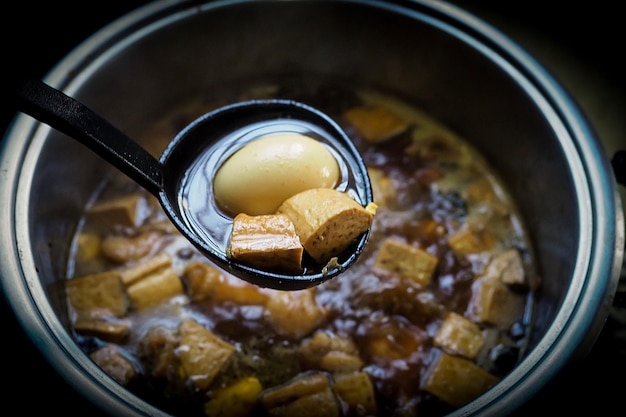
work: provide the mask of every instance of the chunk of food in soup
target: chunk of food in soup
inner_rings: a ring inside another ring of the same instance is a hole
[[[327,262],[334,256],[341,254],[359,236],[366,232],[371,226],[376,209],[375,204],[370,204],[365,208],[346,194],[332,189],[322,188],[313,188],[294,195],[284,201],[278,208],[278,213],[284,214],[293,222],[296,233],[305,250],[316,262],[321,263]]]
[[[530,304],[538,287],[533,255],[523,222],[509,193],[490,166],[471,145],[416,107],[372,90],[347,90],[323,83],[314,87],[257,88],[262,97],[242,93],[229,97],[233,102],[240,99],[288,97],[320,108],[342,125],[363,155],[373,184],[374,207],[357,207],[342,200],[315,208],[325,198],[312,200],[291,196],[271,198],[270,214],[248,214],[235,221],[231,251],[238,256],[250,256],[260,265],[275,261],[287,268],[297,268],[303,251],[294,241],[315,242],[314,248],[303,245],[311,254],[325,260],[334,249],[320,231],[327,224],[347,241],[364,227],[371,227],[369,240],[356,264],[337,277],[305,291],[282,291],[255,286],[232,276],[206,259],[172,227],[155,199],[120,175],[113,175],[98,191],[75,236],[67,283],[67,300],[76,341],[93,360],[127,389],[172,415],[206,416],[440,416],[457,409],[496,385],[522,355],[528,336]],[[179,120],[192,120],[213,106],[199,102],[182,107],[153,126],[147,137],[171,138]],[[239,207],[256,205],[253,198]]]

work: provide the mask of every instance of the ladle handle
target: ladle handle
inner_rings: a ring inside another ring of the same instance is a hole
[[[161,189],[163,172],[161,163],[143,148],[87,106],[39,80],[29,80],[19,80],[15,88],[18,110],[31,116],[38,120],[79,141],[124,173],[152,194],[157,195]]]

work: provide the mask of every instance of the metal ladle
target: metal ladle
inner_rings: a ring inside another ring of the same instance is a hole
[[[297,290],[311,287],[336,276],[353,264],[362,252],[369,236],[369,230],[359,237],[352,246],[341,255],[334,267],[303,271],[302,275],[290,275],[258,269],[238,262],[228,257],[226,244],[197,231],[190,223],[180,198],[180,188],[188,169],[205,149],[229,133],[245,125],[271,120],[303,120],[326,131],[350,175],[348,187],[363,206],[373,201],[371,186],[365,165],[353,143],[338,125],[322,112],[299,102],[277,99],[248,101],[225,106],[201,116],[177,134],[163,152],[158,160],[138,144],[85,105],[39,80],[26,80],[18,82],[16,90],[17,109],[82,143],[156,197],[173,224],[197,249],[224,270],[242,279],[259,286],[285,290]]]

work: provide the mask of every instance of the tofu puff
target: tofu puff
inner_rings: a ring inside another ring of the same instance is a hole
[[[375,203],[363,207],[345,193],[329,188],[314,188],[299,193],[287,199],[278,207],[276,214],[255,216],[240,214],[235,217],[230,242],[230,256],[237,261],[262,269],[298,273],[302,271],[302,257],[305,250],[316,263],[323,264],[340,255],[361,235],[371,227],[376,208]]]

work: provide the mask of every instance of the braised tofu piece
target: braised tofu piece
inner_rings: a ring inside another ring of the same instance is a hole
[[[87,210],[85,214],[91,225],[98,224],[100,230],[105,230],[110,228],[115,225],[119,225],[129,227],[137,227],[142,223],[149,213],[149,208],[146,197],[138,193],[122,196],[114,199],[104,200],[95,204]]]
[[[179,379],[179,361],[177,351],[179,344],[179,336],[174,329],[158,325],[149,329],[139,341],[139,354],[144,364],[146,373],[151,377],[175,381]]]
[[[78,236],[77,243],[76,253],[75,255],[78,262],[88,262],[97,258],[100,256],[102,239],[97,235],[93,233],[82,233]]]
[[[388,362],[396,360],[403,360],[409,357],[419,350],[426,336],[425,332],[418,328],[396,320],[390,320],[383,323],[374,323],[370,324],[366,334],[360,346],[364,356],[375,362],[379,361]]]
[[[170,268],[150,274],[137,282],[127,287],[127,292],[134,306],[138,310],[144,310],[160,303],[165,300],[184,293],[182,283],[177,273],[172,268]]]
[[[202,262],[191,262],[185,266],[182,278],[185,284],[187,293],[194,302],[209,300],[217,303],[226,302],[230,302],[241,305],[264,305],[267,303],[269,296],[262,288],[248,283],[239,279],[226,277],[221,271],[215,267]]]
[[[475,323],[456,313],[449,312],[441,325],[434,338],[434,345],[451,354],[465,357],[469,359],[475,359],[484,343],[484,339],[481,330]]]
[[[148,231],[132,237],[122,236],[110,236],[103,240],[101,248],[103,256],[108,260],[114,263],[122,264],[138,260],[148,255],[154,250],[158,240],[162,238],[162,233],[154,231]]]
[[[522,317],[526,300],[524,296],[511,290],[510,287],[501,282],[495,277],[487,276],[483,276],[474,281],[471,288],[471,296],[467,308],[465,312],[465,316],[476,323],[492,325],[502,329],[508,328],[517,320]]]
[[[338,335],[329,331],[317,330],[311,337],[304,340],[301,344],[300,349],[301,361],[307,367],[318,367],[333,374],[342,373],[346,373],[358,371],[363,367],[364,363],[355,344],[350,338]]]
[[[89,356],[93,361],[109,375],[122,385],[127,386],[132,379],[138,376],[138,372],[131,361],[123,354],[120,347],[110,344],[108,344],[91,353]]]
[[[518,250],[514,249],[510,249],[495,256],[488,265],[485,275],[497,277],[499,281],[506,285],[523,286],[526,284],[524,267],[521,256]]]
[[[387,206],[389,202],[394,200],[396,197],[396,190],[391,180],[381,169],[369,167],[367,169],[371,185],[372,186],[373,200],[379,207]]]
[[[437,257],[421,249],[414,246],[397,240],[393,238],[388,238],[383,243],[379,249],[375,261],[375,268],[377,269],[410,281],[424,288],[430,283],[438,263]]]
[[[266,319],[278,333],[284,335],[296,338],[304,337],[314,331],[326,319],[326,311],[317,302],[315,298],[315,288],[296,291],[276,291],[269,299],[266,306]]]
[[[297,235],[294,225],[288,216],[281,214],[250,216],[241,212],[234,218],[230,243],[230,257],[242,263],[264,270],[274,270],[298,274],[302,272],[302,262],[303,248]]]
[[[321,356],[319,364],[320,369],[327,371],[335,375],[355,372],[360,370],[364,365],[364,361],[357,355],[339,351],[331,351]]]
[[[344,112],[343,116],[363,137],[367,141],[373,143],[377,143],[385,141],[394,137],[406,131],[409,127],[409,123],[385,107],[373,105],[364,106],[352,108]]]
[[[155,256],[132,267],[121,270],[120,273],[123,283],[128,286],[155,272],[172,266],[172,259],[168,254],[163,252]]]
[[[374,388],[370,376],[365,372],[356,372],[354,373],[337,376],[333,384],[333,388],[341,400],[343,400],[348,406],[347,416],[374,416],[378,414]]]
[[[192,302],[199,302],[211,299],[215,289],[223,279],[221,271],[217,268],[204,262],[196,261],[186,265],[182,275],[182,279],[185,285],[186,291]]]
[[[473,400],[485,392],[499,381],[499,379],[485,370],[481,368],[468,359],[448,354],[442,351],[433,351],[434,355],[433,361],[426,371],[421,380],[421,388],[442,400],[456,407],[459,407]]]
[[[208,389],[223,367],[229,362],[235,351],[235,347],[229,343],[223,340],[194,320],[192,319],[186,319],[179,325],[180,339],[179,352],[181,363],[181,370],[186,377],[199,389],[204,390]]]
[[[115,272],[104,272],[71,279],[66,282],[66,289],[70,303],[79,314],[95,310],[105,309],[115,316],[120,317],[125,315],[130,305],[128,297],[119,273]]]
[[[340,255],[345,249],[370,228],[376,209],[375,203],[365,208],[348,195],[337,190],[325,188],[315,188],[297,194],[288,199],[279,207],[278,212],[287,215],[293,223],[300,241],[309,255],[316,261],[320,263],[327,262],[333,257]]]
[[[262,391],[262,386],[259,380],[255,377],[245,377],[236,381],[232,384],[224,388],[210,392],[210,398],[204,405],[204,411],[207,416],[212,417],[245,417],[252,416],[255,409],[259,401],[259,397]]]
[[[289,417],[293,416],[304,417],[338,417],[342,415],[340,404],[332,388],[330,376],[325,373],[317,372],[307,372],[300,375],[282,385],[266,389],[261,395],[261,403],[271,417]]]
[[[130,332],[130,325],[125,322],[120,322],[114,321],[104,318],[80,318],[75,321],[74,328],[80,335],[87,336],[97,337],[105,341],[113,343],[122,343],[127,339]]]
[[[459,258],[463,258],[468,255],[489,251],[493,246],[493,238],[485,231],[480,231],[469,228],[465,228],[448,237],[448,244],[454,252]]]

